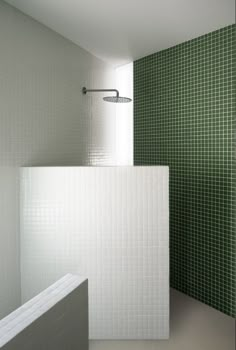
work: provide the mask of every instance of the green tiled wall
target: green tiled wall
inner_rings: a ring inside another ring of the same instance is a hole
[[[235,27],[233,25],[138,60],[134,64],[134,165],[170,165],[170,230],[171,286],[231,316],[235,316],[236,252],[236,225],[235,186],[236,174],[234,153],[233,126],[235,127],[235,93]]]

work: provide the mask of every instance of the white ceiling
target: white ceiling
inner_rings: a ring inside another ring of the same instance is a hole
[[[116,66],[121,65],[185,41],[226,26],[235,22],[235,0],[7,0],[7,2],[82,47],[103,60]]]

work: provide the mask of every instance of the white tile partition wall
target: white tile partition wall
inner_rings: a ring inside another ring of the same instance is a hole
[[[168,219],[169,215],[168,200],[168,167],[156,166],[148,167],[69,167],[47,168],[23,168],[21,175],[21,262],[23,302],[32,297],[63,275],[69,271],[87,276],[89,280],[90,339],[164,339],[169,337],[169,236]]]
[[[84,350],[88,349],[88,282],[84,277],[68,274],[62,278],[45,290],[0,321],[0,349],[5,350],[64,350],[68,349],[73,350],[83,349]]]

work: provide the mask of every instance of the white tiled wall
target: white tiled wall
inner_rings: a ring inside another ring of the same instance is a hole
[[[22,168],[21,185],[21,250],[22,296],[24,302],[68,272],[77,273],[88,277],[89,281],[90,339],[158,339],[167,338],[169,333],[169,242],[168,219],[169,212],[168,203],[168,167],[65,167],[63,168]]]
[[[18,172],[20,166],[49,165],[95,165],[114,164],[116,153],[116,130],[115,105],[104,102],[99,94],[83,96],[81,90],[83,86],[106,88],[115,86],[115,73],[114,69],[54,32],[1,1],[0,3],[0,178],[0,319],[6,315],[20,304],[20,279],[18,229],[19,225],[18,189],[19,191]]]

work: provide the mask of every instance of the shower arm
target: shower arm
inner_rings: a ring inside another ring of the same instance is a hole
[[[85,87],[84,86],[82,90],[83,94],[86,94],[88,92],[114,92],[116,93],[116,97],[119,97],[119,91],[116,89],[88,89]]]

